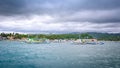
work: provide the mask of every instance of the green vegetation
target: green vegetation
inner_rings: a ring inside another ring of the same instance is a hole
[[[86,33],[82,34],[24,34],[12,33],[4,34],[6,33],[1,33],[0,36],[5,37],[9,37],[7,36],[12,37],[10,36],[14,37],[14,39],[28,38],[42,38],[53,39],[51,40],[56,39],[75,39],[82,38],[80,39],[87,38],[85,39],[89,38],[87,39],[92,38],[93,38],[93,37]]]
[[[1,33],[0,35],[1,37],[5,37],[8,38],[9,37],[13,37],[15,39],[29,38],[34,38],[32,39],[36,38],[34,39],[38,38],[38,39],[43,38],[52,39],[50,40],[59,39],[80,39],[78,38],[83,39],[90,39],[95,38],[99,40],[103,40],[116,41],[120,41],[120,34],[115,34],[101,33],[77,33],[63,34],[26,34],[12,33]]]
[[[114,33],[116,34],[110,33],[87,33],[92,36],[94,36],[92,37],[99,39],[97,40],[102,40],[109,41],[107,40],[112,41],[120,41],[120,33]]]

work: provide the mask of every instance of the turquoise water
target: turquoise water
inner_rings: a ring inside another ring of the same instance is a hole
[[[68,43],[59,43],[41,44],[27,44],[22,42],[12,41],[0,41],[0,68],[120,68],[120,42],[103,42],[106,44],[102,45],[75,45]]]

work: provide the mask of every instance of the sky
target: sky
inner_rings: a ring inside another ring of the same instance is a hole
[[[21,32],[25,33],[29,32],[33,33],[42,32],[105,32],[116,33],[120,33],[120,0],[0,0],[0,32]]]

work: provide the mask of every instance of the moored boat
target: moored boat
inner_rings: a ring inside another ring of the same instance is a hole
[[[26,40],[25,43],[36,44],[42,44],[49,43],[49,40],[47,39],[41,39],[37,40],[31,39],[30,38]]]

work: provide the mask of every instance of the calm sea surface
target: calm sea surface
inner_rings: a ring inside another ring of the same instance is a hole
[[[59,43],[41,44],[29,44],[21,42],[13,41],[0,41],[0,68],[120,68],[120,42],[108,42],[110,41],[104,42],[106,44],[100,45],[75,45],[68,43]]]

